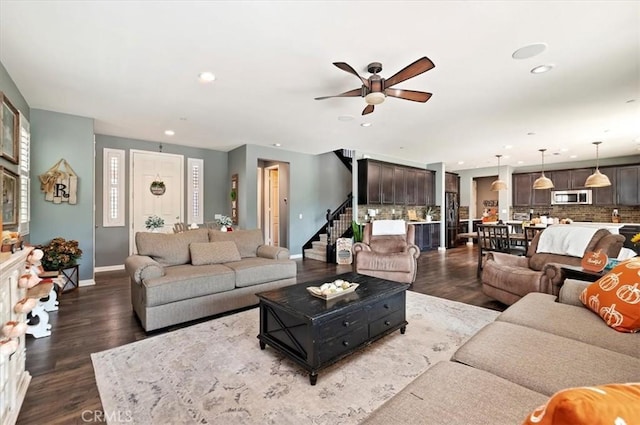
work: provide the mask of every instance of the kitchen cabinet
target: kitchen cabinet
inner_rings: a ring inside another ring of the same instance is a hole
[[[592,188],[592,199],[593,205],[602,206],[610,206],[616,204],[617,178],[617,167],[607,167],[605,168],[600,168],[600,172],[608,177],[611,183],[611,186],[596,188]]]
[[[387,163],[368,159],[358,160],[358,204],[378,204],[418,206],[425,206],[434,205],[435,195],[435,180],[433,171]]]
[[[445,175],[445,192],[452,192],[459,193],[459,175],[454,173],[449,173],[448,171]]]
[[[533,184],[536,179],[540,177],[541,173],[536,173],[512,174],[512,202],[513,206],[550,206],[551,202],[551,198],[550,189],[533,189]],[[545,173],[548,177],[553,179],[552,173]]]
[[[584,169],[557,170],[547,173],[554,183],[554,190],[564,190],[583,189],[585,188],[584,184],[588,176],[593,173],[593,169],[587,168],[582,168]]]
[[[640,204],[640,191],[639,193],[640,186],[639,182],[640,178],[640,166],[635,165],[633,166],[627,166],[617,167],[616,179],[617,181],[617,205],[636,205]]]
[[[394,167],[393,181],[394,185],[394,204],[399,205],[405,204],[411,205],[415,205],[415,194],[413,190],[408,190],[413,184],[412,180],[406,177],[410,174],[406,168],[397,166],[398,167]],[[414,203],[409,203],[411,197],[413,202]]]
[[[440,223],[423,223],[419,224],[415,224],[415,244],[419,247],[421,251],[426,251],[436,249],[438,249],[440,242]]]

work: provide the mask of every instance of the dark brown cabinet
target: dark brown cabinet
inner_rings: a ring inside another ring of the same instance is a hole
[[[640,204],[640,186],[639,182],[640,178],[640,166],[626,166],[622,167],[617,167],[616,179],[617,185],[617,205],[636,205]]]
[[[591,169],[574,169],[570,170],[564,170],[554,171],[547,173],[554,183],[554,190],[562,190],[583,189],[585,188],[584,184],[588,176],[592,174],[593,170]]]
[[[611,186],[602,187],[598,188],[593,188],[592,193],[592,197],[593,205],[604,206],[616,205],[617,177],[616,167],[610,167],[608,168],[599,168],[600,172],[608,177],[611,183]]]
[[[513,206],[550,206],[551,202],[551,196],[550,189],[533,189],[533,184],[536,179],[540,177],[541,173],[526,173],[522,174],[512,174],[512,184],[513,188],[512,193],[512,200]],[[549,178],[553,178],[551,173],[545,173]]]
[[[425,251],[429,250],[438,249],[440,242],[440,223],[425,223],[421,224],[415,224],[415,244],[419,247],[421,251]]]
[[[358,204],[374,204],[413,205],[423,206],[434,205],[435,195],[434,176],[435,172],[421,169],[393,164],[368,159],[358,160]]]
[[[452,192],[459,193],[459,175],[454,173],[450,173],[449,172],[445,173],[445,192]]]

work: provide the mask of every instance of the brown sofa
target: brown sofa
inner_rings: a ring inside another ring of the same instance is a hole
[[[482,329],[459,348],[450,361],[437,363],[371,414],[363,423],[369,425],[403,424],[456,425],[520,425],[533,410],[547,402],[551,395],[565,388],[632,382],[640,382],[640,334],[622,333],[609,328],[600,317],[583,306],[578,296],[589,283],[568,279],[560,291],[559,297],[540,293],[530,293],[505,310],[495,321]]]
[[[260,229],[226,232],[210,229],[198,229],[172,234],[140,232],[135,235],[138,254],[130,256],[125,260],[125,267],[130,276],[132,307],[147,332],[152,330],[257,304],[256,293],[274,289],[296,283],[296,263],[289,259],[289,251],[284,248],[264,245]]]
[[[495,252],[488,253],[486,258],[481,277],[483,293],[509,306],[530,292],[541,292],[557,296],[565,277],[561,269],[562,265],[580,266],[582,258],[548,253],[536,253],[539,239],[542,233],[538,233],[533,239],[526,256],[517,256]],[[607,229],[600,229],[593,235],[584,252],[602,250],[609,258],[617,258],[625,239],[622,235],[611,234]]]
[[[354,256],[354,269],[357,273],[404,283],[413,283],[416,277],[417,269],[417,259],[420,254],[420,249],[415,244],[415,226],[411,224],[405,224],[406,235],[372,235],[372,224],[368,223],[364,226],[362,242],[355,243],[352,248]]]

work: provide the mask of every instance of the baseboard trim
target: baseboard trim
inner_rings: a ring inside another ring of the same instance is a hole
[[[94,279],[87,279],[85,280],[80,280],[78,284],[79,287],[89,286],[93,286],[97,284],[96,283]]]
[[[438,246],[438,251],[441,252],[446,252],[446,249],[448,248],[444,247],[440,246],[439,248]]]
[[[97,267],[94,269],[96,273],[99,272],[115,271],[120,270],[124,270],[125,268],[124,264],[120,264],[122,265],[105,266]]]
[[[290,259],[294,259],[303,258],[303,255],[301,254],[293,254],[295,255],[290,255]]]

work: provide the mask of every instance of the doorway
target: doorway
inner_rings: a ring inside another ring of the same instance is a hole
[[[130,205],[130,254],[136,253],[135,234],[142,231],[146,231],[145,222],[148,217],[155,215],[164,219],[164,227],[159,230],[166,233],[171,232],[174,224],[183,221],[184,191],[183,163],[184,159],[182,155],[170,154],[155,152],[130,150],[130,180],[131,184],[130,191],[132,201]],[[154,195],[150,190],[151,182],[158,180],[164,182],[166,190],[163,195]]]
[[[264,206],[265,216],[265,243],[269,245],[279,246],[280,221],[279,200],[279,165],[269,167],[265,168],[264,180],[265,184],[264,190],[265,190],[264,198],[265,202]]]
[[[258,225],[263,231],[264,240],[266,244],[288,248],[288,239],[289,211],[288,207],[289,185],[289,164],[281,162],[260,160],[258,162]]]

